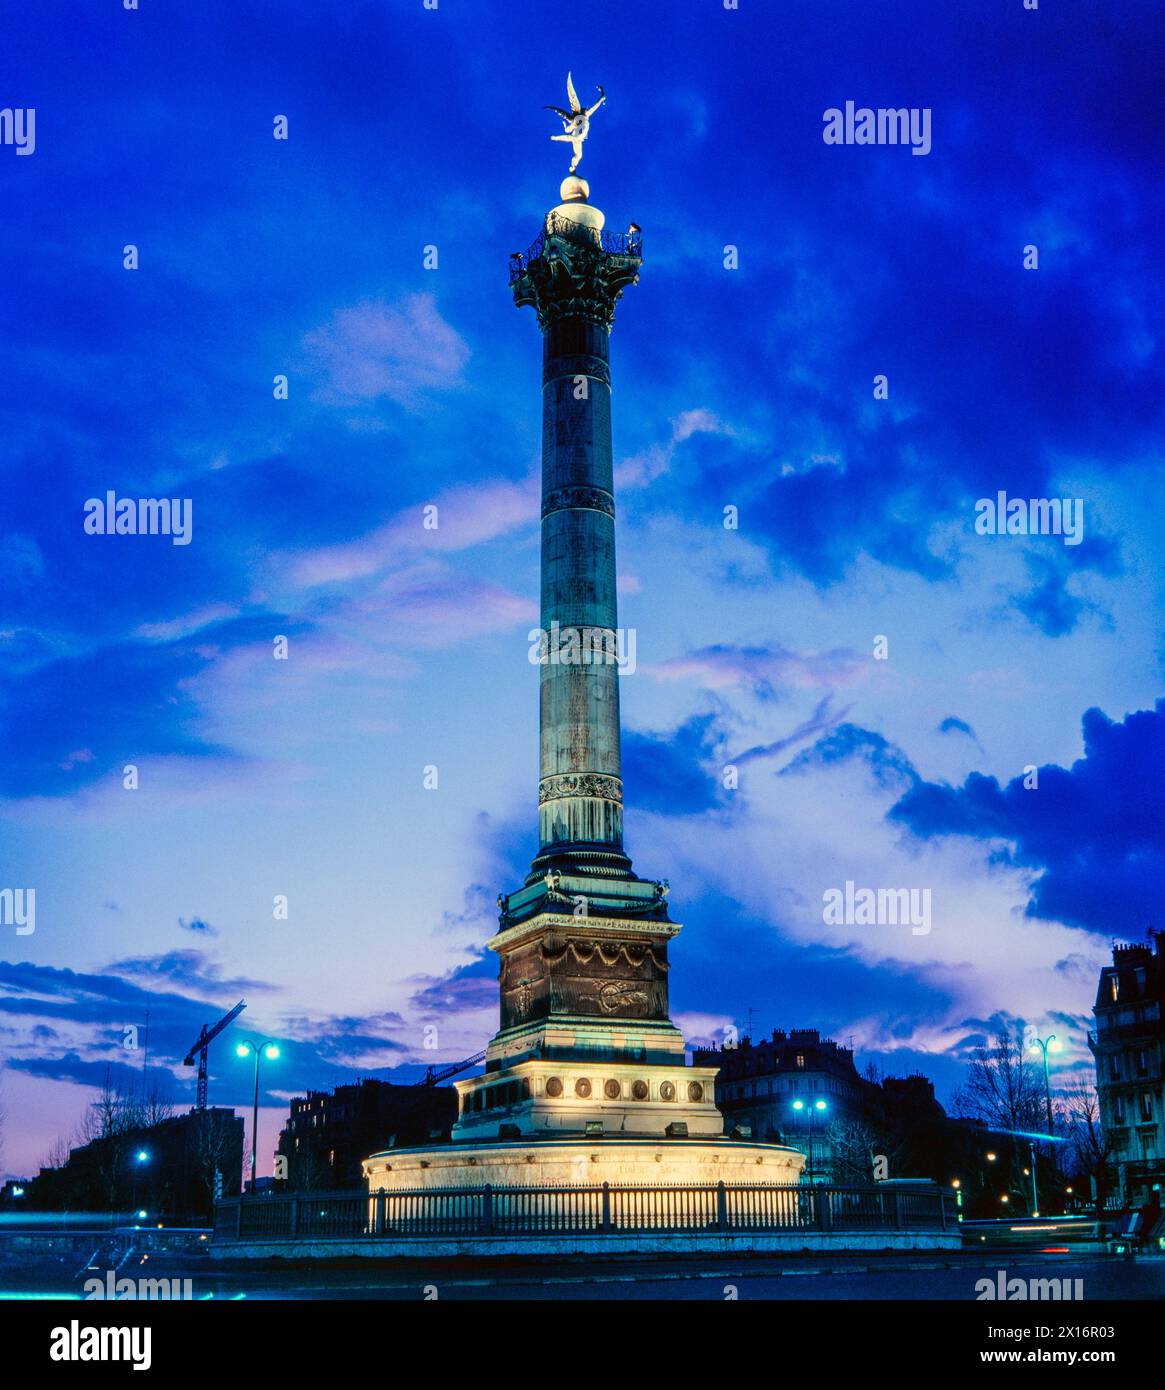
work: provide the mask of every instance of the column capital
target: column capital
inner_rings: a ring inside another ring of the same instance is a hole
[[[636,283],[642,262],[640,233],[613,234],[586,227],[552,212],[541,236],[527,252],[510,257],[510,281],[516,306],[534,306],[542,329],[564,318],[582,318],[611,330],[616,306],[626,286]]]

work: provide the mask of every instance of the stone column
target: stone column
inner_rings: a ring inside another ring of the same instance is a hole
[[[548,323],[544,337],[543,396],[543,453],[541,626],[548,639],[547,659],[540,669],[539,860],[584,845],[622,852],[622,799],[617,648],[617,612],[608,330],[579,316]]]
[[[586,181],[572,177],[562,184],[563,203],[549,214],[543,236],[526,258],[519,258],[513,285],[516,302],[535,306],[543,332],[543,387],[541,615],[544,649],[540,675],[539,851],[531,871],[531,881],[553,869],[629,876],[631,864],[623,852],[616,582],[609,342],[615,303],[641,264],[635,235],[603,235],[603,214],[589,204]]]

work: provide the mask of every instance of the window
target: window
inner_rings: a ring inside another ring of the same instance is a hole
[[[1140,1095],[1139,1100],[1140,1119],[1141,1123],[1151,1123],[1153,1118],[1152,1097],[1146,1092]]]
[[[1119,1057],[1115,1054],[1110,1054],[1109,1065],[1110,1076],[1112,1080],[1120,1080],[1120,1074]]]
[[[804,1055],[798,1054],[796,1057],[796,1066],[803,1069],[805,1064]]]
[[[1112,1001],[1117,1001],[1119,994],[1119,977],[1114,973],[1110,976],[1111,996]]]
[[[1144,1077],[1148,1075],[1148,1052],[1144,1049],[1140,1049],[1137,1054],[1137,1076]]]
[[[1116,1096],[1113,1102],[1113,1111],[1114,1123],[1119,1126],[1126,1125],[1125,1099],[1121,1096]]]

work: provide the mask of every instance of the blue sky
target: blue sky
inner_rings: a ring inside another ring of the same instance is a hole
[[[622,680],[628,846],[641,873],[668,876],[679,921],[672,1010],[692,1041],[754,1013],[759,1026],[818,1026],[895,1073],[922,1068],[947,1096],[969,1051],[997,1019],[1025,1019],[1071,1039],[1059,1066],[1080,1067],[1096,975],[1112,937],[1139,937],[1154,919],[1165,860],[1161,413],[1163,161],[1152,5],[1133,2],[1111,17],[1084,3],[953,5],[606,3],[523,12],[492,0],[232,7],[125,11],[112,3],[14,11],[0,58],[1,104],[36,108],[35,154],[0,145],[0,245],[10,272],[4,306],[0,558],[0,887],[36,888],[36,932],[0,927],[0,1097],[9,1114],[0,1169],[26,1174],[76,1121],[107,1066],[127,1081],[143,1062],[120,1041],[150,1010],[150,1065],[185,1104],[192,1079],[177,1063],[200,1025],[246,996],[245,1030],[285,1042],[265,1095],[269,1132],[288,1095],[362,1074],[398,1076],[478,1050],[495,1028],[494,896],[516,884],[534,852],[537,694],[526,634],[537,621],[538,331],[508,294],[506,256],[532,241],[566,171],[553,115],[569,67],[584,100],[606,87],[581,169],[612,227],[643,226],[646,266],[620,307],[613,340],[621,621],[638,632],[638,671]],[[84,535],[83,503],[107,492],[192,499],[193,541]],[[932,151],[823,144],[822,113],[844,103],[932,109]],[[821,895],[846,883],[932,889],[933,930],[824,924]],[[975,534],[975,500],[1008,495],[1083,499],[1085,540]],[[245,1105],[247,1068],[223,1048],[212,1060],[212,1101]]]

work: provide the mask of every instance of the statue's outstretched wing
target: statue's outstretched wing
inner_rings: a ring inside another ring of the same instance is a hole
[[[556,106],[544,106],[544,108],[552,111],[559,115],[563,120],[570,120],[573,114],[572,112]]]
[[[582,108],[572,82],[571,74],[568,71],[567,84],[568,97],[572,112],[577,114]]]

